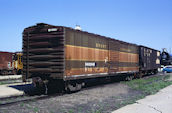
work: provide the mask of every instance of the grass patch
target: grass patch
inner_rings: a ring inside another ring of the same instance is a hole
[[[7,83],[1,82],[0,81],[0,85],[3,85]]]
[[[5,81],[0,81],[0,85],[10,84],[14,83],[18,83],[18,81],[16,80],[3,80]]]
[[[102,113],[101,110],[96,110],[91,113]]]
[[[170,75],[161,75],[159,76],[154,76],[146,78],[136,79],[135,80],[122,82],[123,83],[127,85],[133,89],[142,91],[146,94],[148,95],[150,94],[154,94],[159,91],[159,90],[168,86],[172,84],[172,81],[168,81],[168,80],[170,77]]]
[[[134,97],[129,98],[124,100],[122,99],[120,103],[116,105],[115,105],[117,109],[126,105],[135,103],[138,100],[143,98],[148,95],[157,93],[159,90],[164,88],[172,84],[172,81],[170,81],[170,77],[172,76],[169,75],[158,75],[160,76],[155,76],[145,77],[140,79],[136,79],[129,81],[122,81],[121,83],[128,85],[129,87],[135,90],[142,91],[143,93],[138,95]],[[115,98],[120,99],[119,97],[113,97]]]
[[[75,110],[71,109],[67,112],[70,113],[74,113],[74,111]]]
[[[95,109],[91,111],[86,112],[89,113],[102,113],[102,109]]]
[[[38,112],[40,110],[38,109],[40,108],[37,107],[33,108],[34,113],[35,112]]]
[[[20,103],[20,107],[24,107],[24,103],[22,103],[24,102]]]
[[[145,95],[144,94],[140,94],[134,97],[129,98],[120,100],[121,101],[117,104],[115,104],[115,107],[118,109],[126,105],[135,103],[136,101],[145,97]]]

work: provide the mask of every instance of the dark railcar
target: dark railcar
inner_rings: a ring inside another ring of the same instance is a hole
[[[13,74],[13,65],[12,61],[13,53],[9,52],[0,52],[0,74],[3,75],[9,74]]]
[[[158,67],[159,69],[161,65],[160,64],[160,51],[147,47],[143,46],[139,46],[139,58],[140,72],[141,74],[140,75],[152,73],[157,73],[158,71]]]
[[[167,66],[168,65],[172,65],[172,54],[168,53],[166,49],[164,48],[161,54],[161,65]]]
[[[116,74],[123,73],[139,73],[139,49],[137,45],[132,44],[113,39],[98,35],[61,26],[54,26],[42,23],[25,29],[23,33],[23,77],[27,79],[28,78],[32,78],[36,85],[43,84],[42,81],[50,83],[55,80],[61,85],[67,86],[67,89],[73,90],[81,88],[81,83],[82,85],[84,79],[91,78],[112,76]]]

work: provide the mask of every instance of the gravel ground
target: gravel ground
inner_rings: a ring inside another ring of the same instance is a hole
[[[39,100],[35,100],[27,102],[21,102],[6,106],[0,106],[0,113],[36,113],[34,112],[43,113],[109,113],[120,107],[124,104],[125,105],[126,100],[130,100],[134,99],[140,95],[142,95],[142,92],[133,90],[131,89],[127,86],[118,82],[115,83],[113,83],[95,86],[86,88],[78,92],[77,92],[70,94],[64,94],[60,96],[51,96],[48,98],[43,99]]]

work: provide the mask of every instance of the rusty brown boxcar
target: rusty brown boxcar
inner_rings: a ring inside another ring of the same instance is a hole
[[[140,76],[147,74],[156,73],[158,72],[158,67],[159,69],[161,65],[160,64],[160,51],[144,46],[139,46],[139,60],[140,72]]]
[[[60,87],[63,83],[66,89],[72,90],[76,90],[81,88],[84,82],[83,79],[102,77],[113,76],[120,73],[139,73],[139,47],[136,45],[117,40],[87,32],[73,29],[68,27],[48,25],[48,24],[41,23],[27,28],[23,31],[23,75],[24,79],[32,78],[35,85],[45,84],[52,83],[55,79],[57,84],[58,81]]]
[[[9,52],[0,52],[0,75],[13,74],[13,68],[12,59],[13,53]]]

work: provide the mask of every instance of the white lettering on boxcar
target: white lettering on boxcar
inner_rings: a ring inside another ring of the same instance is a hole
[[[96,65],[96,63],[94,62],[85,62],[85,67],[95,67]]]
[[[47,30],[49,31],[47,32],[57,31],[57,28],[51,28]]]

